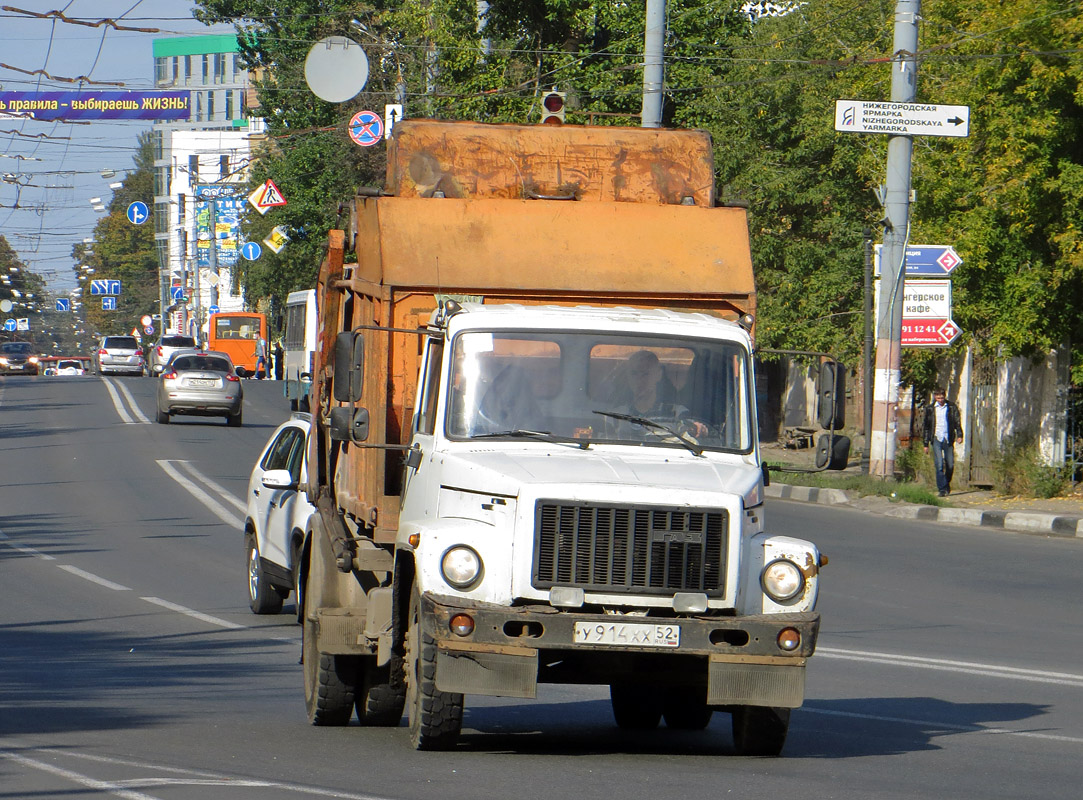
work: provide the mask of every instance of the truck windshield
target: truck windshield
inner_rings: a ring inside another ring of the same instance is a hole
[[[450,439],[524,438],[521,432],[542,433],[600,444],[624,444],[687,447],[688,441],[706,450],[748,452],[754,447],[747,352],[739,343],[714,339],[694,339],[601,332],[466,332],[457,335],[452,346],[449,399],[445,415],[445,430]]]

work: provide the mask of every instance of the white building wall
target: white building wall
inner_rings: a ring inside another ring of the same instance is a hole
[[[187,272],[192,294],[190,301],[190,325],[197,324],[205,336],[207,313],[213,294],[214,280],[209,270],[196,271],[197,223],[197,204],[194,192],[194,185],[225,184],[237,187],[237,194],[244,193],[251,150],[251,130],[175,130],[163,132],[165,149],[169,153],[171,185],[169,207],[171,217],[169,229],[170,278],[178,280]],[[234,269],[220,264],[217,282],[217,305],[223,311],[245,311],[243,296],[233,291]],[[178,332],[183,323],[181,313],[173,313],[169,322],[170,332]],[[223,173],[221,159],[223,155],[228,159]],[[193,156],[197,170],[195,175],[191,174]],[[182,252],[182,245],[186,242],[186,252]]]

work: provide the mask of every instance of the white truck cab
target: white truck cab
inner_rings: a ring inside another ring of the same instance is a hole
[[[409,562],[425,635],[432,640],[436,690],[446,693],[534,697],[538,681],[604,682],[613,686],[616,717],[632,715],[635,727],[643,698],[672,696],[674,718],[715,708],[757,707],[772,717],[754,728],[778,730],[780,717],[803,701],[805,659],[815,648],[819,553],[812,543],[765,532],[763,478],[758,451],[750,338],[739,325],[707,315],[658,310],[464,304],[434,315],[425,347],[396,544],[400,566]]]

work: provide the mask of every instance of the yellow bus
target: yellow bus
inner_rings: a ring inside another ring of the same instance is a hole
[[[208,349],[227,353],[241,376],[252,376],[256,374],[257,350],[257,342],[262,338],[267,348],[267,321],[264,314],[252,312],[225,312],[210,315],[208,329]],[[264,374],[269,375],[266,364],[269,360],[265,357]]]

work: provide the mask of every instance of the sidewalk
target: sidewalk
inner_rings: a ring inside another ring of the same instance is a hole
[[[765,490],[768,497],[831,505],[843,505],[887,516],[947,524],[964,525],[1078,538],[1083,539],[1083,487],[1069,496],[1045,499],[1003,496],[987,490],[968,488],[955,490],[944,500],[947,505],[943,507],[897,502],[882,496],[862,496],[845,490],[794,486],[774,482]],[[780,447],[764,447],[764,457],[770,460],[790,463],[796,466],[811,466],[815,452],[786,450]],[[861,469],[850,466],[840,474],[859,474]]]

